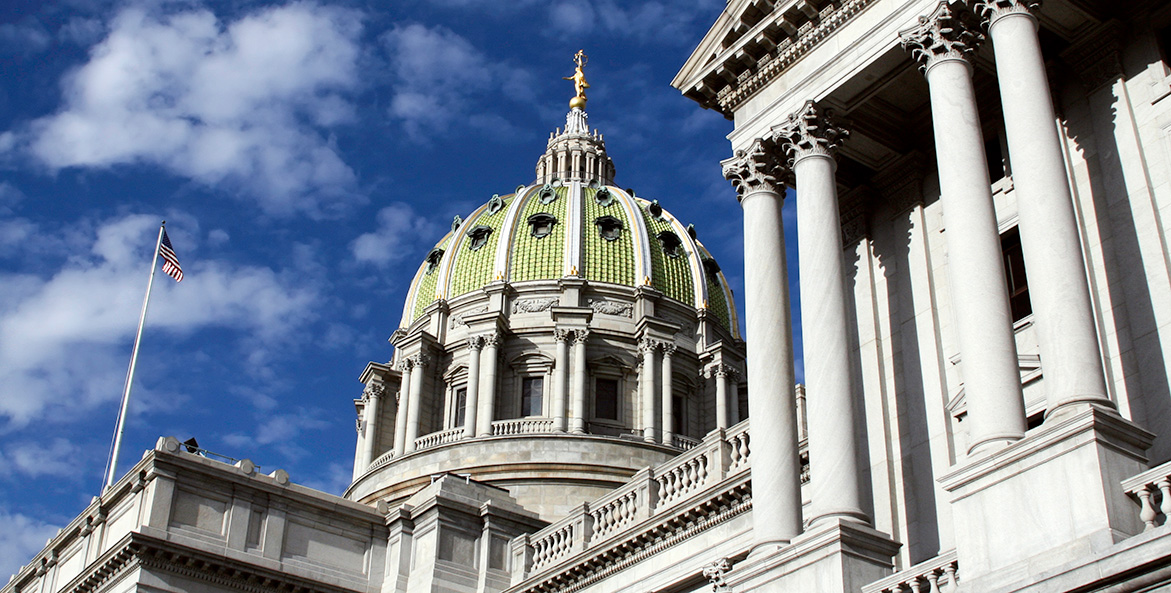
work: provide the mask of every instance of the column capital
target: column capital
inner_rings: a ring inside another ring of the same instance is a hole
[[[590,330],[586,329],[579,329],[575,330],[572,330],[573,336],[573,344],[579,344],[584,345],[588,339],[590,334]]]
[[[484,345],[485,339],[483,336],[474,336],[467,338],[467,345],[470,350],[474,351],[478,351],[482,349]]]
[[[385,387],[381,384],[370,384],[363,390],[362,401],[367,401],[372,398],[377,398],[382,396],[385,391]]]
[[[833,158],[840,143],[848,138],[850,132],[836,123],[832,110],[823,108],[813,101],[807,101],[799,110],[789,115],[787,121],[777,126],[773,127],[771,131],[778,145],[783,147],[789,158],[790,168],[797,161],[805,157],[819,155]]]
[[[553,332],[554,341],[558,343],[571,341],[573,337],[573,330],[566,329],[562,328],[555,328]]]
[[[484,334],[480,337],[483,341],[483,345],[489,347],[495,347],[499,346],[501,339],[500,333],[495,331]]]
[[[925,72],[937,63],[948,60],[961,60],[970,67],[972,56],[985,37],[977,28],[968,12],[953,10],[947,2],[941,2],[930,15],[919,17],[919,22],[915,27],[899,32],[900,41],[904,49],[911,52],[914,59],[920,62],[921,69]]]
[[[1041,0],[967,0],[970,6],[980,18],[990,26],[1002,17],[1014,14],[1023,14],[1032,18],[1035,26],[1038,24],[1034,13],[1041,8]]]
[[[425,354],[420,353],[406,358],[404,359],[404,363],[409,365],[413,369],[421,369],[427,366],[431,361],[431,357]]]
[[[660,342],[657,340],[649,338],[643,338],[639,340],[638,345],[639,350],[644,353],[653,352],[658,349]]]
[[[742,149],[737,151],[734,157],[721,161],[724,177],[731,182],[741,200],[745,195],[758,191],[765,191],[779,194],[783,192],[783,181],[789,176],[790,170],[777,157],[772,147],[766,145],[764,140],[757,139],[747,150]]]
[[[665,342],[661,344],[662,351],[665,356],[671,356],[675,353],[677,348],[675,344]]]

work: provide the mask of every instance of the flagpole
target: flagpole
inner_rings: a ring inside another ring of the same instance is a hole
[[[121,402],[120,410],[110,459],[108,463],[109,471],[103,488],[103,492],[112,486],[115,480],[117,465],[128,407],[129,400],[143,328],[148,307],[160,249],[165,228],[165,219],[161,224],[152,261],[148,284],[141,309],[141,313]]]

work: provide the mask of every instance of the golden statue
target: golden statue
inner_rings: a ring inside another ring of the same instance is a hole
[[[576,65],[575,73],[570,77],[563,77],[564,80],[572,80],[574,84],[576,95],[570,102],[570,108],[580,108],[584,109],[587,99],[585,93],[585,89],[590,88],[583,72],[583,68],[588,62],[588,56],[584,54],[584,50],[579,50],[574,56],[574,61]]]

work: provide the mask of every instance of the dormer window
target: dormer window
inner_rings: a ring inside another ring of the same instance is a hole
[[[682,242],[678,236],[674,232],[668,231],[662,231],[657,236],[661,243],[663,252],[670,257],[680,257],[683,255]]]
[[[426,257],[427,267],[425,273],[430,274],[438,268],[445,251],[437,248],[432,250]]]
[[[594,198],[597,204],[603,207],[609,207],[613,202],[614,196],[608,189],[603,187],[596,192]]]
[[[663,211],[657,200],[653,200],[648,206],[648,210],[652,217],[657,220],[663,220]]]
[[[717,277],[721,270],[721,268],[715,260],[709,257],[704,257],[702,260],[703,267],[708,278],[714,281]]]
[[[556,191],[553,186],[546,184],[540,191],[538,195],[538,201],[542,204],[547,204],[551,203],[557,199]]]
[[[472,251],[476,251],[484,247],[493,229],[484,225],[477,225],[477,226],[469,230],[467,234],[470,240],[469,247]]]
[[[620,238],[623,229],[623,225],[622,221],[615,217],[607,215],[595,219],[595,223],[602,238],[608,241],[615,241]]]
[[[532,236],[536,238],[541,238],[549,235],[552,231],[553,226],[557,223],[557,219],[549,213],[538,213],[528,217],[528,222],[530,226]]]

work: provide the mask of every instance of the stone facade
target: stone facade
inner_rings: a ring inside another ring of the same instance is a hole
[[[656,204],[612,187],[613,164],[579,108],[551,138],[533,184],[491,200],[441,240],[415,277],[389,362],[370,364],[361,376],[353,484],[343,498],[292,485],[283,471],[258,476],[250,462],[227,465],[187,453],[169,437],[57,536],[11,580],[1,593],[175,592],[654,591],[1028,592],[1167,589],[1171,579],[1171,257],[1167,240],[1171,190],[1171,6],[1135,1],[1124,10],[1091,0],[972,0],[731,0],[673,83],[686,96],[736,122],[723,170],[745,214],[746,322],[756,330],[739,342],[735,310],[668,292],[682,276],[642,252],[605,273],[657,269],[646,277],[591,276],[584,238],[605,232],[598,195],[621,206],[645,248],[663,223],[679,229],[689,279],[719,275],[698,242]],[[794,386],[781,204],[797,199],[802,295],[807,386]],[[522,261],[533,243],[510,239],[489,257],[456,245],[502,235],[505,220],[527,220],[556,239],[551,273]],[[744,382],[752,385],[746,420],[736,402]],[[600,378],[614,396],[613,407],[598,408]]]

